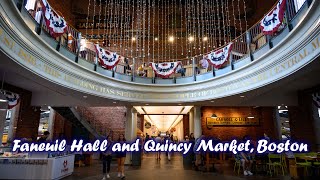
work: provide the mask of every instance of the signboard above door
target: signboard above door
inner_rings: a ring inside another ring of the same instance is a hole
[[[260,125],[259,118],[237,117],[207,117],[206,119],[206,123],[207,127],[218,126],[258,126]]]

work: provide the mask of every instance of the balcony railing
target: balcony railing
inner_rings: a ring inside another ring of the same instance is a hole
[[[93,70],[113,78],[130,82],[150,84],[180,84],[206,80],[213,78],[237,69],[255,60],[272,48],[279,42],[279,38],[283,38],[299,23],[293,20],[298,16],[302,16],[311,4],[312,0],[306,0],[304,4],[298,10],[294,0],[287,0],[287,5],[285,18],[282,30],[273,36],[267,36],[260,30],[260,21],[259,21],[244,33],[233,40],[233,49],[229,60],[222,68],[218,69],[210,66],[206,69],[200,69],[199,62],[203,57],[195,57],[191,59],[181,61],[186,75],[178,74],[174,74],[168,79],[162,79],[156,76],[146,62],[142,72],[137,69],[142,64],[136,63],[134,59],[125,59],[128,61],[119,64],[114,69],[110,70],[99,68],[96,51],[94,49],[94,42],[87,42],[86,47],[80,47],[81,33],[71,26],[68,26],[67,32],[63,35],[56,39],[50,38],[49,32],[45,24],[41,19],[40,24],[34,19],[35,13],[30,13],[20,4],[25,0],[15,0],[18,8],[27,22],[32,18],[33,24],[27,23],[31,29],[32,28],[42,37],[46,36],[45,40],[54,48],[70,59],[89,69]]]

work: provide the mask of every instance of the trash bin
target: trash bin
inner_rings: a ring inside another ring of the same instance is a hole
[[[137,151],[139,152],[132,152],[132,165],[135,166],[141,166],[141,163],[142,151]],[[140,147],[139,147],[140,149],[142,148]]]

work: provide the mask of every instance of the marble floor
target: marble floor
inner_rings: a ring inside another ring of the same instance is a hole
[[[145,180],[143,179],[152,180],[205,180],[209,179],[226,180],[249,179],[259,179],[263,180],[270,179],[290,179],[290,176],[283,176],[271,177],[264,175],[255,175],[251,176],[237,175],[233,172],[233,168],[229,165],[225,165],[220,172],[206,172],[194,171],[189,167],[187,168],[183,166],[183,157],[180,155],[174,155],[170,161],[167,160],[165,154],[163,154],[160,161],[156,160],[155,155],[153,154],[143,155],[143,159],[140,167],[132,166],[126,166],[125,171],[126,179],[139,180]],[[101,161],[96,160],[91,166],[85,167],[76,167],[74,173],[70,176],[63,179],[65,180],[102,180],[102,166]],[[117,179],[117,167],[116,162],[112,162],[111,168],[110,179]]]

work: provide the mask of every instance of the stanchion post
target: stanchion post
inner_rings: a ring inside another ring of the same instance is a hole
[[[134,77],[135,69],[135,58],[133,58],[133,64],[131,72],[132,76],[131,81],[135,81],[134,80],[135,75]]]
[[[193,56],[192,61],[192,65],[193,73],[194,81],[196,81],[196,74],[195,70],[196,72],[195,63],[195,59]]]
[[[78,35],[77,40],[77,44],[76,55],[75,62],[78,63],[78,61],[80,53],[80,48],[81,44],[80,46],[81,38],[81,32],[79,32]]]

